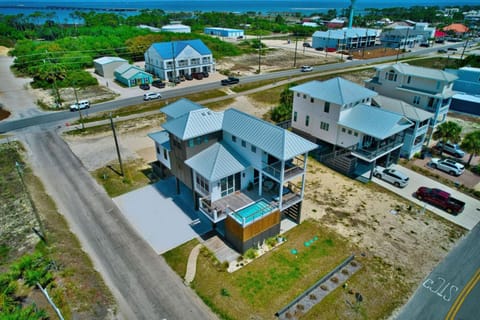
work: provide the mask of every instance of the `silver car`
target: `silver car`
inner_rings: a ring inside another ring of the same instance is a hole
[[[409,178],[407,175],[400,171],[395,169],[386,169],[379,167],[375,167],[373,175],[378,178],[386,181],[396,186],[396,187],[400,187],[402,188],[404,187],[408,184]]]

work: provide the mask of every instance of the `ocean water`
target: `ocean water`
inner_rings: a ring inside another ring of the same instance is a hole
[[[305,15],[326,12],[330,9],[336,9],[338,14],[341,14],[343,9],[349,8],[350,0],[325,1],[313,0],[294,1],[284,0],[267,0],[247,1],[239,0],[235,1],[217,0],[173,0],[127,1],[118,0],[108,1],[89,1],[71,0],[67,2],[62,0],[36,1],[0,0],[0,14],[13,15],[22,14],[27,16],[33,13],[53,13],[53,20],[60,23],[74,22],[71,14],[78,10],[83,11],[113,12],[125,16],[138,14],[140,9],[161,9],[167,12],[190,12],[194,11],[207,12],[255,12],[266,14],[283,12],[298,13]],[[356,0],[355,9],[358,15],[367,8],[409,7],[417,5],[434,6],[452,6],[452,0]],[[480,5],[480,0],[456,0],[454,5]],[[116,9],[129,9],[123,11]]]

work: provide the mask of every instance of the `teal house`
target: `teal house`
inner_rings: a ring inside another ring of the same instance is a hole
[[[131,87],[146,83],[151,83],[153,80],[153,76],[147,72],[140,68],[136,66],[128,64],[124,64],[117,68],[114,72],[114,78],[121,83],[129,87]]]

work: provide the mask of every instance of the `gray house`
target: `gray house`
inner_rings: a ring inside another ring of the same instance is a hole
[[[216,231],[223,236],[237,250],[242,253],[248,249],[279,233],[282,218],[289,218],[298,222],[301,220],[301,206],[304,194],[308,153],[318,146],[289,131],[234,109],[218,112],[202,107],[187,100],[182,100],[161,109],[169,119],[163,125],[164,133],[154,133],[149,135],[155,142],[160,165],[168,164],[170,171],[176,178],[178,193],[182,183],[191,190],[195,207],[210,220]],[[165,136],[169,137],[168,143]]]

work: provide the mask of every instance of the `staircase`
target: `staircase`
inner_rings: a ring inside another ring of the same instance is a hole
[[[319,161],[331,168],[344,174],[349,176],[353,175],[357,162],[357,158],[351,155],[351,149],[340,149],[342,150],[337,150],[328,154],[322,155],[319,157]]]

